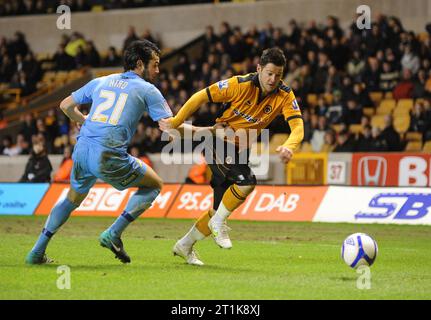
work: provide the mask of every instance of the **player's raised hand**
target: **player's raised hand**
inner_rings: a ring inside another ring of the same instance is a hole
[[[291,159],[293,157],[293,153],[291,149],[288,148],[283,146],[279,146],[276,150],[276,152],[278,152],[281,159],[284,163],[288,163]]]
[[[171,120],[174,119],[171,117],[169,118],[162,119],[158,121],[159,127],[159,128],[161,131],[165,131],[169,130],[173,128]]]

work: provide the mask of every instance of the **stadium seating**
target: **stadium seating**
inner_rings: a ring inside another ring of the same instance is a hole
[[[372,107],[364,107],[363,110],[363,114],[369,117],[372,117],[375,113],[375,109]]]
[[[396,101],[393,99],[385,99],[381,101],[377,109],[376,110],[376,114],[379,115],[385,115],[389,114],[395,109],[396,105]]]
[[[422,151],[422,142],[418,141],[409,141],[406,146],[405,151],[410,152],[418,152]]]
[[[358,135],[356,134],[362,133],[362,125],[358,124],[353,124],[349,126],[349,131],[353,134]]]
[[[402,99],[398,100],[397,104],[393,112],[395,116],[396,115],[402,115],[409,114],[409,113],[413,107],[414,104],[413,99]]]
[[[377,127],[382,130],[384,128],[385,124],[385,116],[387,115],[376,115],[371,118],[371,125]]]
[[[370,92],[370,98],[376,106],[380,104],[380,103],[383,98],[383,92]]]
[[[418,132],[407,132],[405,135],[405,140],[408,141],[421,141],[422,139],[422,134]]]
[[[395,115],[394,118],[394,127],[397,132],[401,134],[404,134],[408,129],[410,125],[410,115],[406,114],[408,115]]]
[[[431,153],[431,140],[429,141],[427,141],[424,145],[422,151],[424,152]]]

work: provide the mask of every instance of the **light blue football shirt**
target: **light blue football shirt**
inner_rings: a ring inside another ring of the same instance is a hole
[[[126,151],[129,143],[135,132],[140,119],[145,111],[147,112],[154,122],[164,118],[172,117],[172,112],[166,101],[158,89],[152,84],[146,81],[133,72],[129,71],[124,73],[111,75],[94,79],[78,90],[72,93],[73,100],[79,104],[83,104],[92,103],[88,117],[81,128],[78,136],[78,140],[83,137],[87,141],[96,143],[106,148],[119,149]]]

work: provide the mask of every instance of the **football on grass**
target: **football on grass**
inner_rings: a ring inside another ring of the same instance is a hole
[[[347,237],[344,241],[342,246],[341,255],[346,264],[353,268],[356,268],[363,265],[367,266],[371,266],[374,262],[377,256],[378,250],[377,244],[375,240],[367,234],[361,233],[356,233]]]

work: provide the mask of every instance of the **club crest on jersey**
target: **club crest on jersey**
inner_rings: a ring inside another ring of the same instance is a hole
[[[299,110],[299,105],[296,99],[294,99],[292,103],[292,106],[294,110]]]
[[[228,80],[222,80],[218,82],[218,86],[219,90],[226,89],[228,88]]]
[[[268,105],[264,107],[264,113],[267,114],[271,113],[272,109],[273,108],[269,105]]]

